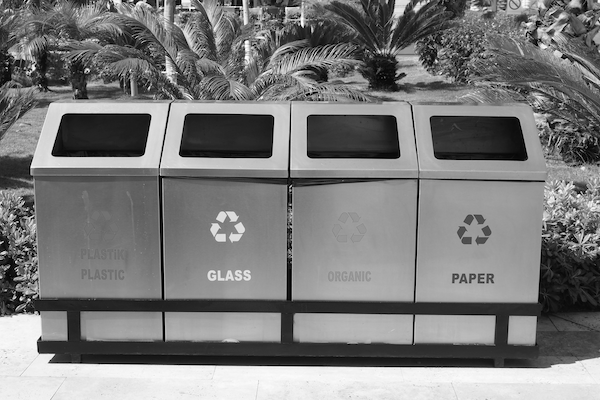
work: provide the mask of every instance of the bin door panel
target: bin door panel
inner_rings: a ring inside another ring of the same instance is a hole
[[[158,177],[39,177],[35,180],[40,272],[40,293],[42,298],[161,298],[161,256],[159,231]]]
[[[414,301],[414,283],[417,180],[387,180],[382,181],[304,186],[298,186],[293,189],[293,234],[292,299],[298,300]]]
[[[420,202],[419,215],[416,300],[424,302],[537,302],[538,294],[543,196],[544,182],[459,181],[423,180],[420,185]]]
[[[287,243],[287,186],[278,184],[200,179],[185,179],[163,178],[165,295],[166,299],[277,299],[286,299]]]

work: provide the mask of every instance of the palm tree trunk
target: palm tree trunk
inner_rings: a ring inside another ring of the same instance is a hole
[[[365,56],[364,65],[360,70],[360,71],[364,78],[368,81],[370,89],[392,91],[396,90],[397,86],[396,81],[402,76],[397,76],[397,68],[398,62],[394,55],[386,54],[373,54]]]
[[[33,83],[37,85],[39,90],[45,92],[49,90],[49,84],[47,76],[48,64],[48,55],[46,51],[44,51],[37,57],[35,62],[36,70],[36,76]]]
[[[167,30],[167,32],[170,32],[170,27],[174,24],[175,6],[175,0],[165,0],[164,17],[168,24],[170,25]],[[167,77],[171,82],[175,83],[177,78],[176,79],[176,74],[174,66],[171,59],[167,56],[165,60],[166,73]]]
[[[243,21],[244,25],[246,25],[250,22],[249,15],[249,1],[247,0],[242,0],[243,12]],[[250,62],[251,45],[249,40],[244,41],[245,53],[245,60],[247,66]]]
[[[70,68],[70,76],[74,99],[88,99],[87,90],[87,76],[85,72],[85,67],[80,63],[76,62],[72,62]]]

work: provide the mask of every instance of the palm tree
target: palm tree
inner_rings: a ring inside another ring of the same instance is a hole
[[[101,44],[121,34],[120,28],[109,20],[109,14],[104,2],[89,3],[81,5],[73,1],[65,1],[52,4],[45,3],[39,8],[34,7],[24,15],[16,34],[20,40],[14,49],[34,59],[40,77],[38,84],[41,90],[48,91],[48,81],[46,77],[46,73],[48,66],[48,53],[52,51],[68,51],[75,47],[81,47],[81,42],[89,41],[97,44]],[[85,66],[76,59],[71,59],[71,80],[75,98],[87,98],[87,74],[85,70]]]
[[[572,161],[591,161],[600,157],[600,57],[572,41],[559,39],[557,34],[557,45],[561,55],[538,47],[525,40],[508,39],[497,37],[490,40],[493,63],[489,59],[479,61],[477,65],[482,75],[479,83],[482,88],[467,97],[478,102],[492,102],[512,100],[528,101],[534,108],[550,116],[549,121],[571,127],[566,131],[570,137],[558,134],[556,140],[566,140],[575,144],[574,148],[565,149]]]
[[[346,99],[367,100],[366,96],[351,89],[328,83],[320,83],[315,79],[314,70],[342,63],[355,64],[356,47],[346,43],[331,45],[311,46],[310,41],[279,34],[251,36],[247,28],[244,34],[238,19],[225,13],[215,0],[206,0],[202,3],[193,0],[192,4],[199,11],[181,27],[171,24],[148,10],[121,6],[117,18],[125,30],[131,33],[136,45],[132,47],[108,46],[98,50],[95,59],[108,66],[123,77],[135,72],[164,97],[173,98],[231,100],[302,99]],[[165,59],[174,66],[175,81],[171,82],[164,77]],[[247,39],[252,41],[252,53],[250,63],[245,62],[244,43]]]
[[[363,63],[361,72],[369,83],[369,87],[373,89],[392,90],[397,89],[396,81],[406,76],[398,73],[398,64],[396,57],[401,50],[427,36],[448,28],[450,19],[455,15],[446,9],[441,0],[411,0],[406,6],[403,14],[398,19],[394,19],[395,0],[360,0],[361,9],[340,1],[334,1],[323,7],[335,15],[331,20],[334,24],[337,18],[355,33],[353,42],[364,49]]]

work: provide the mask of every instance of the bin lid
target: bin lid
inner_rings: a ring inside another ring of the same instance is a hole
[[[159,166],[169,109],[170,101],[135,102],[78,100],[57,102],[50,104],[31,165],[31,175],[38,176],[158,176]]]
[[[423,179],[497,180],[544,181],[546,177],[546,166],[532,110],[529,106],[522,104],[484,105],[449,104],[424,104],[414,103],[413,109],[419,166],[419,177]]]
[[[224,101],[202,102],[182,102],[173,102],[170,112],[161,167],[161,175],[175,177],[223,177],[260,178],[288,178],[290,106],[288,102],[228,102]]]
[[[401,102],[389,103],[346,103],[301,102],[292,104],[291,147],[291,178],[418,178],[418,169],[413,128],[413,122],[410,104]]]

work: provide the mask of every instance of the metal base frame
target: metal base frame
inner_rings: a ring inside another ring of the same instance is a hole
[[[502,303],[436,303],[289,301],[225,300],[128,300],[120,299],[98,300],[60,299],[36,300],[36,310],[41,311],[66,311],[67,317],[68,341],[38,341],[38,353],[70,354],[74,362],[80,362],[82,355],[101,354],[124,355],[180,355],[298,357],[363,357],[386,358],[464,358],[493,359],[495,366],[504,366],[504,359],[527,359],[536,358],[540,352],[538,346],[508,345],[508,324],[510,316],[541,316],[540,304]],[[494,315],[496,319],[494,345],[410,344],[403,345],[389,344],[303,343],[293,342],[293,315],[298,313],[386,314],[431,315]],[[168,341],[147,342],[127,341],[86,341],[81,339],[81,311],[101,311],[170,312],[252,312],[281,314],[281,343],[251,342],[239,343]]]

